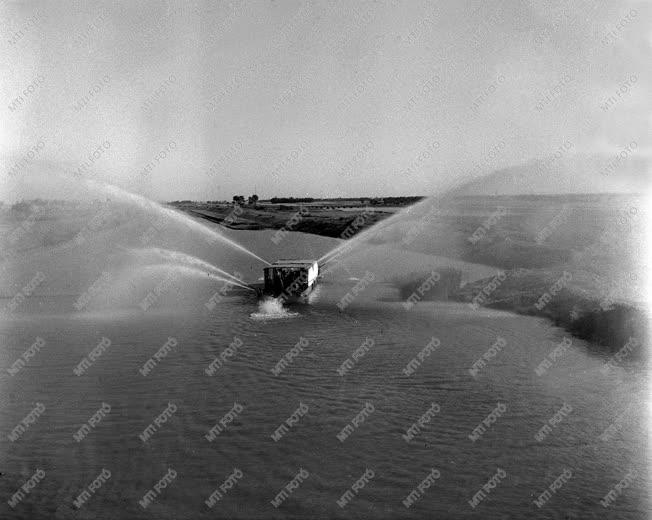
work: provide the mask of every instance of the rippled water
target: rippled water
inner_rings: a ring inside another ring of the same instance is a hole
[[[150,308],[108,306],[73,312],[79,290],[42,290],[3,322],[0,387],[0,472],[3,518],[468,518],[645,518],[647,514],[647,376],[634,364],[602,373],[605,360],[579,339],[540,377],[534,370],[566,335],[543,320],[487,310],[475,311],[463,304],[423,302],[408,311],[396,300],[395,289],[379,280],[341,312],[336,305],[365,273],[352,267],[328,275],[308,302],[282,309],[272,303],[261,306],[252,293],[237,289],[227,292],[211,310],[205,305],[224,283],[214,279],[176,277],[165,296]],[[270,244],[271,232],[238,232],[231,235],[263,256],[318,256],[333,246],[334,240],[296,234],[275,251]],[[39,467],[47,475],[14,510],[5,503]],[[632,468],[639,475],[607,510],[599,502]],[[105,467],[112,475],[78,511],[73,502]],[[6,370],[40,336],[47,344],[13,377]],[[38,402],[46,411],[13,443],[7,436]],[[211,510],[205,502],[236,468],[244,475]],[[434,468],[441,476],[409,509],[402,502]],[[178,475],[145,510],[138,503],[170,469]],[[105,402],[112,410],[78,443],[72,436]],[[468,370],[500,336],[507,343],[474,378]],[[234,257],[227,270],[239,269],[251,283],[262,273],[262,264]],[[105,336],[111,344],[80,377],[72,371]],[[468,503],[500,467],[508,475],[473,509]],[[277,509],[270,503],[302,468],[310,474]],[[171,402],[177,410],[145,443],[138,437]],[[343,509],[336,502],[369,468],[375,475]],[[566,468],[573,476],[539,509],[534,502]],[[534,436],[565,403],[573,409],[540,443]],[[440,344],[409,377],[402,371],[435,336]],[[502,402],[506,410],[475,443],[468,436]],[[402,436],[435,403],[441,409],[410,442]],[[144,376],[139,371],[170,337],[179,343]],[[243,409],[211,443],[205,435],[238,403]],[[342,442],[337,436],[367,404],[375,410]],[[277,442],[272,434],[303,404],[309,409]],[[369,337],[374,343],[345,375],[337,371]],[[236,338],[243,342],[208,376],[207,369]],[[298,354],[277,376],[273,368],[303,338]],[[210,262],[207,244],[191,252]],[[604,431],[616,421],[617,426],[605,441]],[[55,286],[56,274],[45,273]]]

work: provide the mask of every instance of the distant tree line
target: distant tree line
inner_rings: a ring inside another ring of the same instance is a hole
[[[373,198],[369,200],[372,205],[401,206],[415,203],[425,198],[421,196],[399,196],[397,197],[393,197]]]
[[[233,199],[233,204],[240,205],[244,205],[245,203],[245,197],[241,195],[234,195],[232,201]],[[247,202],[250,205],[256,206],[257,203],[259,199],[258,195],[254,194],[248,197]]]
[[[331,201],[335,202],[340,201],[358,201],[363,204],[394,206],[401,206],[416,203],[424,198],[420,196],[400,196],[398,197],[370,198],[371,197],[354,197],[348,198],[344,197],[338,198],[324,198],[326,199],[317,198],[317,199],[308,197],[304,198],[286,197],[274,197],[270,199],[270,202],[274,204],[283,203],[302,203],[319,202],[323,201],[327,202]]]
[[[305,198],[283,197],[274,197],[270,199],[270,202],[274,204],[279,203],[307,203],[312,202],[316,199],[307,197]]]
[[[416,203],[424,198],[420,196],[399,196],[397,197],[355,197],[323,198],[301,197],[273,197],[268,201],[273,204],[293,204],[319,202],[335,202],[358,201],[362,204],[393,206],[402,206]],[[232,204],[243,205],[247,204],[255,207],[259,200],[258,195],[254,194],[247,197],[240,195],[234,195],[232,199]],[[174,204],[186,204],[194,202],[189,200],[178,200],[171,203]],[[209,203],[220,203],[223,201],[206,201]]]

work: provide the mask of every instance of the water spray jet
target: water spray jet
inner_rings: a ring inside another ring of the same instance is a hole
[[[143,209],[154,211],[212,239],[220,241],[231,247],[244,253],[268,265],[272,265],[267,261],[238,243],[182,213],[166,207],[143,196],[135,194],[117,186],[88,179],[85,182],[90,190],[100,191],[118,198],[128,203],[135,204]]]
[[[227,277],[238,283],[242,283],[242,280],[236,276],[227,272],[212,264],[206,261],[191,255],[179,251],[175,251],[162,248],[146,248],[144,249],[131,249],[130,251],[134,252],[137,254],[151,254],[159,258],[173,262],[199,268],[204,269],[220,276]]]
[[[343,242],[323,255],[317,260],[319,264],[325,266],[337,258],[340,253],[344,250],[349,250],[359,245],[362,241],[399,222],[409,213],[424,207],[429,203],[434,203],[434,197],[428,197],[414,205],[410,206],[379,222],[355,235],[351,238]]]

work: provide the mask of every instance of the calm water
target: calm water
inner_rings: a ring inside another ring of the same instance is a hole
[[[127,269],[137,280],[112,275],[111,289],[123,285],[141,293],[118,291],[108,299],[77,313],[73,306],[80,293],[96,279],[106,258],[119,254],[115,248],[104,254],[95,249],[97,270],[82,278],[70,256],[62,263],[24,260],[19,274],[23,284],[42,265],[47,281],[3,322],[0,385],[0,486],[2,518],[483,518],[646,518],[648,512],[647,375],[633,364],[602,373],[604,360],[577,338],[541,377],[534,370],[566,335],[543,320],[446,303],[424,302],[406,311],[390,284],[372,283],[341,313],[335,304],[365,275],[365,265],[332,271],[307,303],[293,306],[280,313],[268,313],[248,291],[232,290],[210,311],[205,304],[224,284],[205,275],[177,275],[147,312],[137,307],[143,292],[168,272]],[[285,256],[318,256],[337,243],[330,239],[296,234],[275,247],[271,242],[272,231],[231,233],[240,242],[268,259]],[[229,271],[239,270],[250,283],[262,274],[262,265],[237,253],[215,253],[211,244],[177,240],[167,244],[220,265]],[[6,502],[40,467],[46,475],[13,510]],[[639,474],[607,510],[599,502],[631,469]],[[105,336],[112,343],[80,377],[72,370]],[[7,370],[39,336],[47,344],[13,377]],[[40,402],[46,411],[13,443],[7,435]],[[500,336],[507,343],[474,378],[468,370]],[[408,510],[402,502],[434,468],[441,475]],[[145,377],[138,371],[171,336],[179,342]],[[473,509],[468,503],[500,467],[508,475]],[[105,467],[112,475],[78,510],[73,503]],[[243,475],[211,510],[205,502],[236,468]],[[270,503],[302,468],[310,474],[277,509]],[[170,469],[178,475],[144,510],[138,503]],[[112,409],[79,443],[72,437],[104,403]],[[177,410],[145,443],[138,436],[172,402]],[[369,468],[375,475],[343,509],[336,502]],[[212,443],[204,437],[236,403],[243,409]],[[402,436],[435,402],[440,410],[409,443]],[[541,442],[534,436],[565,403],[573,409]],[[435,336],[441,343],[409,377],[402,371]],[[567,468],[573,476],[539,509],[534,502]],[[502,402],[507,409],[475,443],[468,436]],[[342,443],[336,436],[368,403],[375,409]],[[205,371],[236,337],[243,343],[211,377]],[[278,376],[271,370],[302,337],[308,344]],[[303,404],[309,409],[279,441],[271,434]],[[344,376],[337,369],[369,337],[374,343]],[[486,275],[486,268],[469,266],[467,277]],[[605,440],[605,429],[617,425]],[[408,259],[395,262],[407,269]],[[383,261],[393,254],[385,249]]]

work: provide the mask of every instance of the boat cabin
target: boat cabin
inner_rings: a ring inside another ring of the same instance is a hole
[[[299,297],[313,289],[317,279],[319,270],[317,261],[309,259],[305,260],[285,259],[275,261],[270,267],[264,267],[264,294],[270,295],[276,297],[282,295]]]

